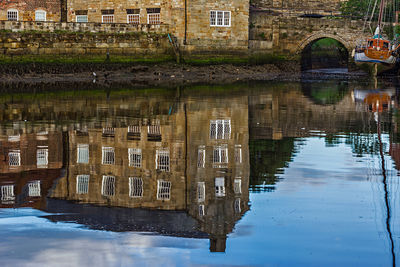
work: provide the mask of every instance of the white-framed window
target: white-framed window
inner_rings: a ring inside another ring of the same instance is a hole
[[[9,166],[20,166],[21,164],[20,154],[20,150],[13,150],[8,153],[9,159]]]
[[[89,164],[89,144],[78,144],[77,147],[77,163]]]
[[[40,197],[41,195],[41,188],[40,181],[38,180],[34,181],[32,181],[28,183],[28,196],[31,197]]]
[[[113,147],[102,147],[102,164],[108,165],[112,165],[115,164],[115,152]]]
[[[234,155],[235,159],[235,163],[237,164],[241,164],[242,162],[242,150],[241,145],[235,145]]]
[[[88,194],[89,189],[89,185],[90,175],[77,175],[76,178],[76,193],[79,194]]]
[[[132,24],[140,24],[140,15],[138,14],[128,14],[127,17],[127,23]]]
[[[115,194],[115,177],[113,176],[103,176],[102,183],[102,187],[101,191],[103,196],[114,196]]]
[[[241,178],[235,178],[234,181],[234,193],[236,194],[240,194],[242,193],[241,186]]]
[[[114,21],[114,15],[112,14],[110,15],[102,15],[102,23],[113,23]]]
[[[156,169],[159,170],[167,172],[171,171],[170,170],[170,154],[169,150],[163,149],[165,150],[156,150]]]
[[[197,185],[197,198],[198,202],[204,202],[205,200],[205,182],[198,182]]]
[[[199,214],[199,216],[202,217],[205,215],[205,207],[202,203],[202,205],[199,205],[199,210],[198,208]]]
[[[213,164],[227,164],[228,162],[228,149],[227,145],[222,145],[218,146],[214,146],[213,151]]]
[[[128,151],[129,162],[129,166],[139,168],[141,168],[142,156],[142,150],[137,148],[129,148]]]
[[[13,201],[15,199],[14,190],[14,185],[5,185],[1,186],[1,200],[2,202]]]
[[[224,177],[217,177],[219,178],[215,178],[215,194],[217,197],[221,197],[225,196],[225,181]]]
[[[204,168],[205,166],[205,148],[204,146],[200,146],[198,149],[198,156],[197,167],[200,168]]]
[[[16,9],[8,9],[7,12],[7,20],[12,21],[18,21],[18,10]]]
[[[76,15],[76,22],[80,23],[84,23],[88,22],[88,15]]]
[[[240,198],[236,198],[238,199],[235,199],[234,204],[234,209],[235,213],[240,213],[241,211],[241,207],[240,202],[241,204]]]
[[[36,10],[35,13],[35,21],[46,21],[46,11],[42,10]]]
[[[171,183],[170,181],[158,180],[157,181],[157,199],[160,200],[170,200]]]
[[[129,177],[129,196],[132,197],[142,197],[143,195],[143,182],[142,178],[134,177]]]
[[[37,152],[37,167],[40,168],[47,168],[48,164],[48,148],[46,147],[38,147]]]
[[[20,136],[19,134],[17,135],[12,135],[8,136],[8,142],[19,142],[20,140]]]
[[[210,123],[210,139],[230,139],[231,129],[231,120],[211,120]]]
[[[210,26],[219,27],[230,27],[231,25],[231,12],[229,11],[221,11],[211,10],[210,13]]]
[[[147,8],[147,23],[150,24],[161,24],[160,8]]]
[[[104,127],[102,131],[103,135],[110,136],[114,136],[115,134],[115,128],[113,127]]]

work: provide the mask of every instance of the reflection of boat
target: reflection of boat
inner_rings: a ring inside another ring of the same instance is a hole
[[[378,112],[389,110],[391,106],[393,98],[395,97],[396,92],[395,88],[391,88],[383,90],[365,90],[355,89],[353,93],[353,98],[356,103],[360,103],[367,108],[367,111]]]
[[[382,22],[383,20],[383,16],[387,7],[384,0],[382,0],[379,9],[378,24],[376,28],[375,33],[372,37],[362,41],[358,44],[353,52],[354,59],[356,63],[361,64],[367,64],[367,67],[373,67],[371,70],[374,75],[394,67],[398,59],[398,53],[399,45],[397,40],[390,41],[389,39],[383,36],[382,30],[383,26]],[[373,17],[374,9],[373,10],[371,18]],[[375,4],[378,2],[376,0]]]

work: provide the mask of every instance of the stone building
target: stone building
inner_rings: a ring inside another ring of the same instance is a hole
[[[10,0],[6,1],[0,1],[0,20],[27,21],[56,21],[56,22],[61,20],[61,9],[63,0],[32,0],[28,1],[14,0]]]

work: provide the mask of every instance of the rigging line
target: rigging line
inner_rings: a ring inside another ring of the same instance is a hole
[[[372,11],[371,14],[370,20],[369,23],[370,30],[371,32],[373,31],[371,27],[371,24],[373,19],[377,4],[378,0],[375,0],[374,6]]]
[[[366,13],[364,17],[364,22],[362,32],[366,31],[365,30],[366,24],[368,19],[368,15],[370,11],[372,2],[372,0],[369,0],[368,8]]]
[[[390,205],[389,200],[389,194],[388,189],[386,172],[384,155],[383,152],[381,135],[380,118],[379,114],[378,112],[377,130],[378,134],[379,146],[379,151],[381,159],[381,164],[383,180],[382,180],[384,187],[384,197],[387,217],[386,218],[386,227],[389,237],[391,246],[392,262],[392,266],[395,267],[396,265],[394,249],[394,243],[390,225],[391,215]]]

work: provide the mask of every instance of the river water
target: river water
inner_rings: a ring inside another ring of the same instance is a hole
[[[296,83],[263,83],[171,88],[151,88],[135,89],[119,85],[63,85],[49,93],[44,86],[39,90],[10,94],[4,87],[0,100],[0,192],[0,262],[2,266],[223,266],[394,266],[399,259],[400,226],[399,183],[400,153],[399,112],[399,92],[395,85],[384,83],[377,85],[337,79]]]

